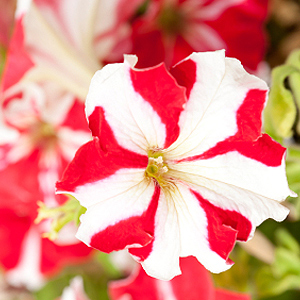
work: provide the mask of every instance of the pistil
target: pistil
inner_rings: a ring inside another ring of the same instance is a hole
[[[155,179],[159,184],[163,183],[165,181],[164,176],[164,174],[168,172],[168,168],[166,164],[165,164],[162,156],[155,156],[157,157],[150,156],[148,160],[148,165],[146,169],[145,174],[146,177]]]

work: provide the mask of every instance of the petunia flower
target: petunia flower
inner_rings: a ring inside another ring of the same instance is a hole
[[[128,38],[130,27],[125,20],[120,18],[119,1],[90,0],[86,1],[78,0],[56,0],[52,1],[44,0],[27,0],[18,2],[16,17],[16,28],[12,38],[6,71],[2,83],[4,89],[16,83],[22,78],[29,81],[39,82],[52,81],[64,90],[73,94],[80,99],[85,99],[91,78],[96,71],[101,68],[106,60],[115,62],[122,60],[124,51],[130,51]],[[131,2],[132,12],[140,1],[136,0]],[[129,18],[130,11],[125,16]]]
[[[159,300],[163,299],[182,300],[197,300],[201,299],[206,300],[250,300],[250,295],[214,288],[210,273],[194,258],[190,257],[188,258],[181,258],[180,263],[182,270],[182,275],[174,278],[170,281],[162,281],[148,276],[139,265],[128,278],[122,280],[114,281],[109,283],[109,294],[111,300]]]
[[[148,4],[146,12],[142,15],[134,19],[132,26],[132,53],[139,57],[138,67],[148,67],[153,66],[163,61],[169,66],[173,65],[183,59],[194,51],[208,51],[226,49],[226,55],[238,58],[249,71],[257,71],[264,57],[266,48],[266,43],[263,28],[267,15],[268,1],[266,0],[190,0],[152,0],[147,2]]]
[[[93,77],[86,103],[86,113],[94,139],[82,146],[66,170],[61,181],[57,183],[58,193],[72,194],[88,210],[81,217],[81,223],[76,236],[88,245],[105,252],[127,248],[129,252],[143,267],[148,275],[164,280],[169,280],[180,273],[179,257],[195,256],[202,265],[212,272],[221,272],[231,267],[232,263],[228,256],[236,240],[246,241],[253,236],[256,226],[269,217],[281,222],[289,212],[280,202],[293,193],[289,190],[285,173],[285,149],[267,135],[261,133],[261,113],[267,97],[267,86],[263,81],[247,73],[237,59],[225,58],[224,51],[195,53],[179,63],[168,72],[163,64],[147,69],[137,69],[133,67],[136,62],[135,57],[128,57],[124,63],[107,65]]]
[[[0,262],[6,272],[6,277],[10,284],[17,285],[26,285],[29,289],[39,287],[47,276],[51,275],[69,263],[83,261],[91,251],[86,246],[73,237],[77,227],[68,226],[55,243],[42,238],[42,233],[49,231],[49,224],[43,222],[37,225],[33,222],[37,216],[38,200],[53,208],[64,202],[65,198],[55,197],[55,184],[78,147],[90,138],[83,112],[83,104],[77,100],[69,93],[62,91],[55,85],[48,82],[43,84],[26,83],[22,81],[3,92],[4,101],[2,105],[2,121],[0,149],[0,214],[1,218],[0,231],[0,242],[6,246],[0,248]]]

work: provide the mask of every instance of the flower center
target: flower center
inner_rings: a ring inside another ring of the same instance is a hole
[[[161,29],[165,34],[170,35],[176,35],[182,32],[184,28],[186,22],[184,16],[180,10],[172,7],[165,7],[161,12],[158,18],[158,24]]]
[[[168,172],[168,168],[166,164],[164,163],[163,156],[157,153],[150,153],[148,160],[148,165],[145,171],[145,176],[149,178],[154,178],[161,186],[166,179],[164,178],[164,174]]]
[[[53,147],[57,142],[57,133],[55,129],[51,124],[44,122],[38,122],[38,123],[31,127],[31,137],[35,145],[43,149]]]

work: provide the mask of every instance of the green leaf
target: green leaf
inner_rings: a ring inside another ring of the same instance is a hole
[[[65,287],[69,286],[71,281],[74,277],[78,276],[82,277],[83,281],[84,287],[85,292],[90,300],[109,300],[107,293],[107,286],[109,281],[112,280],[118,279],[122,276],[118,272],[117,276],[111,276],[111,272],[109,270],[110,266],[103,267],[98,261],[97,258],[93,257],[95,258],[83,264],[77,265],[73,265],[65,268],[57,277],[53,278],[47,282],[43,288],[35,293],[36,300],[55,300],[60,297]]]
[[[69,283],[74,276],[74,275],[69,274],[65,274],[57,278],[46,283],[46,285],[40,290],[35,293],[35,296],[37,300],[54,300],[61,296],[62,293],[65,287],[69,285]]]
[[[258,295],[261,297],[265,297],[270,296],[282,294],[284,292],[288,290],[294,289],[298,289],[299,291],[300,283],[300,277],[296,275],[288,275],[282,278],[275,278],[272,273],[268,267],[265,267],[258,272],[256,279]]]
[[[285,81],[290,75],[294,73],[299,72],[299,70],[293,66],[289,65],[283,65],[273,69],[272,74],[272,85],[270,93],[268,102],[264,113],[265,121],[264,125],[265,127],[265,131],[276,139],[291,137],[293,133],[292,129],[296,120],[297,113],[297,109],[294,100],[293,95],[290,90],[286,88]]]
[[[110,258],[110,254],[98,251],[96,255],[96,258],[97,260],[101,265],[104,270],[105,273],[109,275],[109,277],[114,278],[120,278],[122,274],[121,274],[120,270],[118,270],[112,262]]]
[[[294,253],[298,255],[300,254],[300,247],[297,241],[287,230],[283,228],[279,228],[276,233],[276,237],[278,241],[278,244],[282,245],[284,247]]]
[[[276,276],[282,277],[293,274],[298,276],[300,280],[300,259],[298,254],[284,248],[278,248],[277,250],[276,248],[275,258],[275,262],[273,266],[273,271]]]

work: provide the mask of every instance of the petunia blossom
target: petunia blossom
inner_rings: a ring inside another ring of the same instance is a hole
[[[246,241],[253,236],[256,226],[269,217],[281,222],[288,215],[288,210],[279,203],[293,193],[289,190],[285,173],[285,149],[267,135],[261,133],[261,113],[267,97],[267,86],[263,81],[245,71],[238,60],[225,57],[224,51],[193,54],[167,71],[164,64],[145,69],[135,69],[136,57],[129,56],[124,63],[108,65],[96,73],[92,80],[86,102],[86,113],[94,139],[79,149],[57,186],[58,193],[72,194],[87,210],[83,216],[76,236],[88,245],[105,252],[127,248],[129,252],[143,267],[148,275],[164,280],[169,280],[180,273],[179,257],[195,256],[202,265],[212,272],[221,272],[231,267],[232,263],[228,256],[236,240]]]
[[[5,271],[7,281],[13,285],[24,285],[31,289],[39,287],[47,276],[51,275],[66,265],[84,260],[90,253],[90,249],[73,237],[77,227],[68,226],[55,243],[42,238],[42,233],[47,232],[50,228],[46,221],[38,225],[33,222],[37,216],[37,202],[41,201],[48,206],[54,207],[65,201],[65,197],[55,197],[55,183],[79,146],[90,139],[90,134],[87,129],[87,125],[83,112],[83,104],[72,95],[61,90],[55,85],[48,82],[43,84],[27,83],[22,81],[3,92],[2,114],[0,152],[0,214],[1,218],[0,231],[0,242],[6,245],[0,249],[0,262]]]
[[[265,54],[266,48],[266,42],[264,30],[264,23],[267,16],[268,4],[268,0],[152,0],[148,4],[145,14],[136,17],[132,24],[132,53],[139,57],[138,67],[149,67],[157,64],[163,61],[169,66],[173,65],[183,59],[194,51],[208,51],[226,49],[226,55],[238,58],[249,71],[258,71]]]
[[[181,300],[197,300],[201,299],[206,300],[250,300],[250,295],[214,288],[210,273],[192,257],[180,259],[180,263],[182,270],[182,275],[174,278],[170,281],[162,281],[148,276],[139,265],[128,278],[122,280],[114,281],[109,283],[109,294],[111,300],[160,300],[164,299]]]
[[[4,89],[16,83],[21,79],[37,82],[51,81],[64,90],[73,94],[80,99],[85,99],[91,78],[96,71],[101,68],[106,60],[113,61],[121,61],[124,51],[130,51],[128,38],[130,27],[121,17],[118,9],[120,0],[113,1],[95,0],[84,1],[80,0],[26,0],[18,2],[16,17],[16,27],[12,39],[9,51],[9,55],[2,84]],[[140,0],[134,0],[130,6],[133,12]]]

